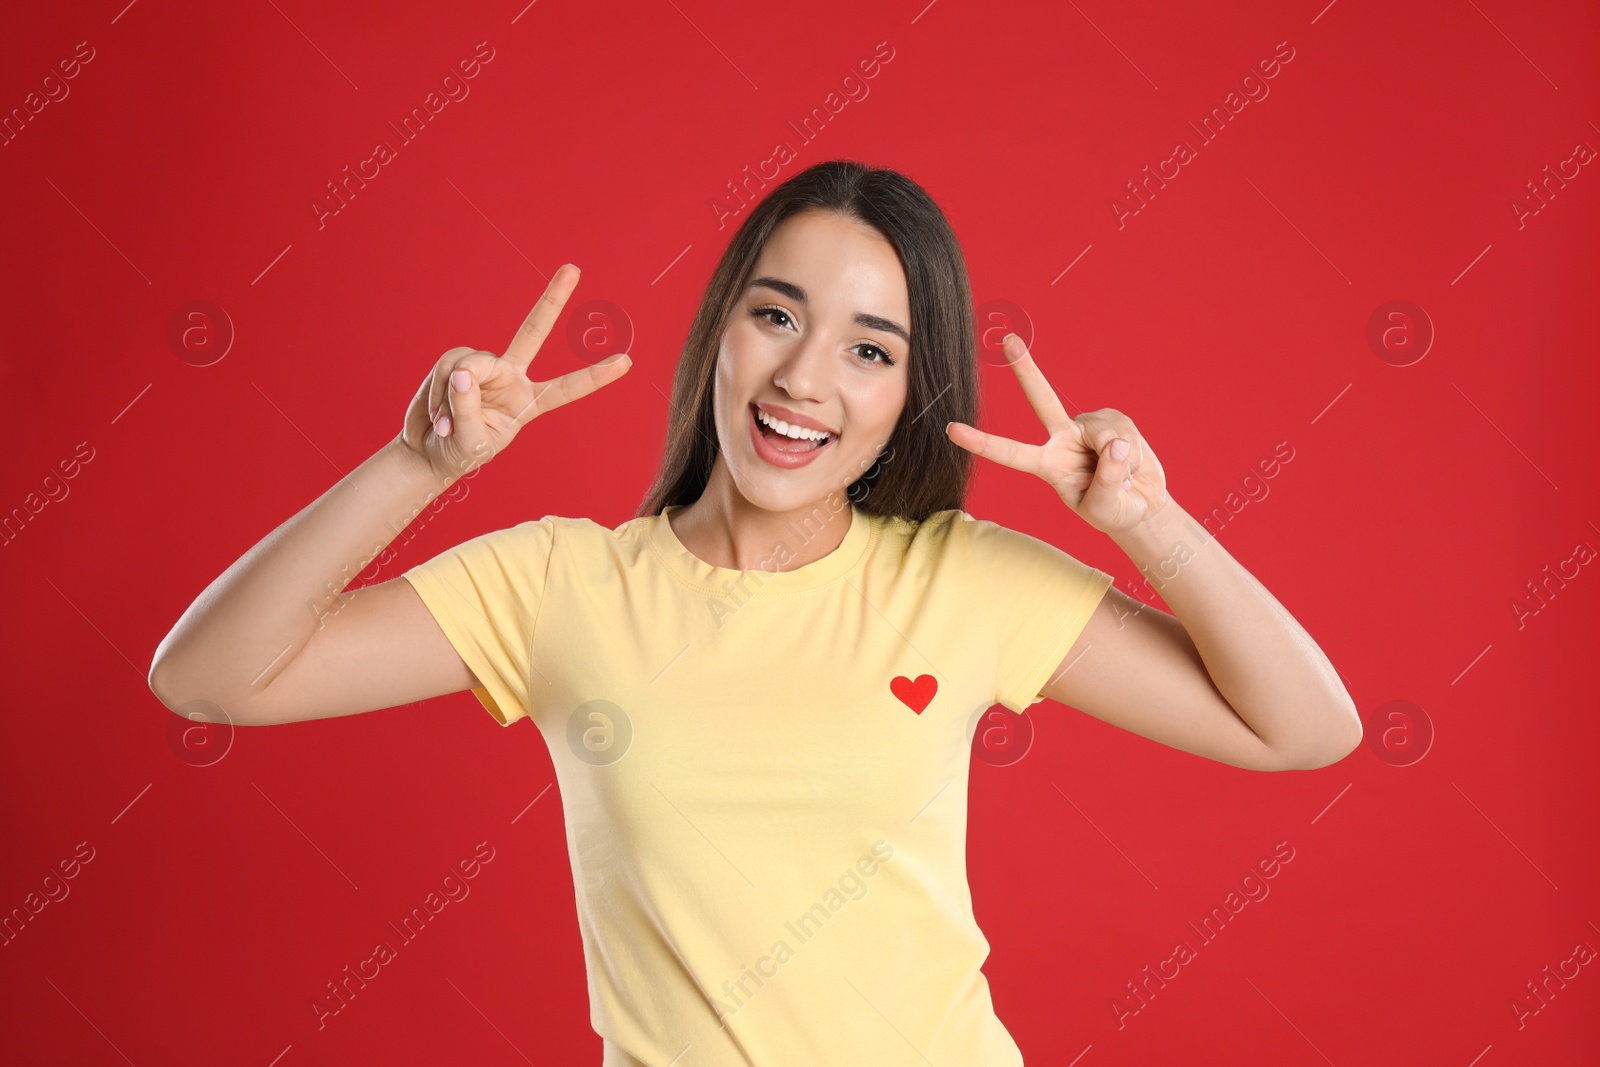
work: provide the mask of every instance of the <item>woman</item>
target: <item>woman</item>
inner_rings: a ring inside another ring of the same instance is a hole
[[[1022,1063],[979,971],[989,946],[973,919],[965,872],[966,788],[973,732],[997,702],[1016,714],[1047,696],[1157,741],[1236,766],[1267,770],[1324,767],[1360,743],[1360,720],[1329,661],[1282,607],[1172,500],[1155,454],[1128,416],[1109,408],[1069,417],[1016,335],[1003,348],[1049,439],[1033,446],[975,430],[978,388],[970,294],[959,246],[941,212],[918,185],[894,172],[837,160],[812,167],[779,186],[741,224],[711,279],[676,371],[665,460],[638,516],[611,530],[586,519],[549,516],[474,538],[387,581],[345,594],[344,587],[436,493],[500,452],[535,418],[617,380],[630,366],[625,354],[542,383],[526,372],[578,280],[576,267],[561,268],[502,356],[461,348],[444,353],[422,384],[394,441],[244,556],[195,601],[157,651],[150,684],[170,709],[254,725],[358,713],[470,688],[500,724],[531,717],[545,736],[558,775],[588,972],[592,1024],[604,1040],[605,1065]],[[1177,613],[1152,610],[1111,587],[1111,577],[1044,542],[961,511],[973,453],[1042,478],[1071,512],[1113,539]]]

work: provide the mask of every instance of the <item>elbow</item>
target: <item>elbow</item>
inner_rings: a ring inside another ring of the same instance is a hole
[[[175,680],[170,666],[157,655],[147,675],[147,685],[159,703],[172,713],[186,720],[198,723],[213,723],[234,726],[249,725],[250,721],[238,714],[231,714],[215,701],[191,696],[192,688],[181,681]]]
[[[182,684],[174,679],[171,667],[158,656],[152,664],[147,676],[147,685],[159,703],[171,712],[190,718],[195,717],[186,713],[192,710],[189,705],[198,703],[178,695],[184,690]]]
[[[185,687],[181,679],[181,673],[174,661],[174,656],[170,651],[172,637],[169,633],[157,647],[153,654],[147,676],[147,684],[151,692],[162,705],[176,714],[183,703],[177,696]]]
[[[169,693],[169,685],[168,672],[161,658],[157,655],[153,660],[147,675],[147,684],[151,692],[161,704],[169,710],[175,711],[174,703],[167,694]]]
[[[1348,747],[1304,755],[1283,761],[1277,769],[1283,770],[1313,770],[1325,768],[1341,761],[1352,752],[1356,746]]]
[[[1279,764],[1278,770],[1312,770],[1324,768],[1340,762],[1359,748],[1364,738],[1364,732],[1358,713],[1352,704],[1347,708],[1340,708],[1333,717],[1344,721],[1338,735],[1338,740],[1324,743],[1295,753],[1286,754]]]

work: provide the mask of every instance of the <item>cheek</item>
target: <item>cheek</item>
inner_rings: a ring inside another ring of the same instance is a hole
[[[757,353],[751,339],[734,329],[726,336],[720,349],[716,375],[718,382],[738,392],[745,392],[757,361]]]
[[[891,435],[907,401],[907,390],[903,376],[898,381],[873,383],[876,387],[862,390],[854,400],[853,409],[856,414],[855,422],[869,432],[865,436],[870,436],[874,441],[885,440]]]
[[[727,435],[741,433],[745,430],[743,409],[752,393],[749,369],[752,365],[747,341],[743,341],[734,334],[729,334],[721,346],[713,377],[713,416],[719,432],[726,442]]]
[[[848,400],[849,425],[854,432],[846,435],[850,439],[838,458],[858,476],[865,474],[887,446],[905,404],[905,388],[887,383],[874,383],[874,387],[860,390]]]

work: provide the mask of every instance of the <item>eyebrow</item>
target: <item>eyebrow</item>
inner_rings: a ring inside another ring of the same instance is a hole
[[[775,277],[759,277],[750,282],[750,288],[763,287],[772,289],[801,304],[809,303],[805,289],[795,284]],[[895,321],[883,317],[862,312],[857,312],[852,320],[855,324],[890,333],[899,337],[909,345],[910,341],[908,331]]]

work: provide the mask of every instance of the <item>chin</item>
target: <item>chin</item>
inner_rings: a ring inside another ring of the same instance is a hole
[[[811,508],[832,491],[813,479],[802,480],[779,474],[782,484],[774,484],[774,480],[763,479],[761,484],[753,485],[739,484],[736,480],[736,487],[744,498],[751,504],[766,511],[781,514]]]

